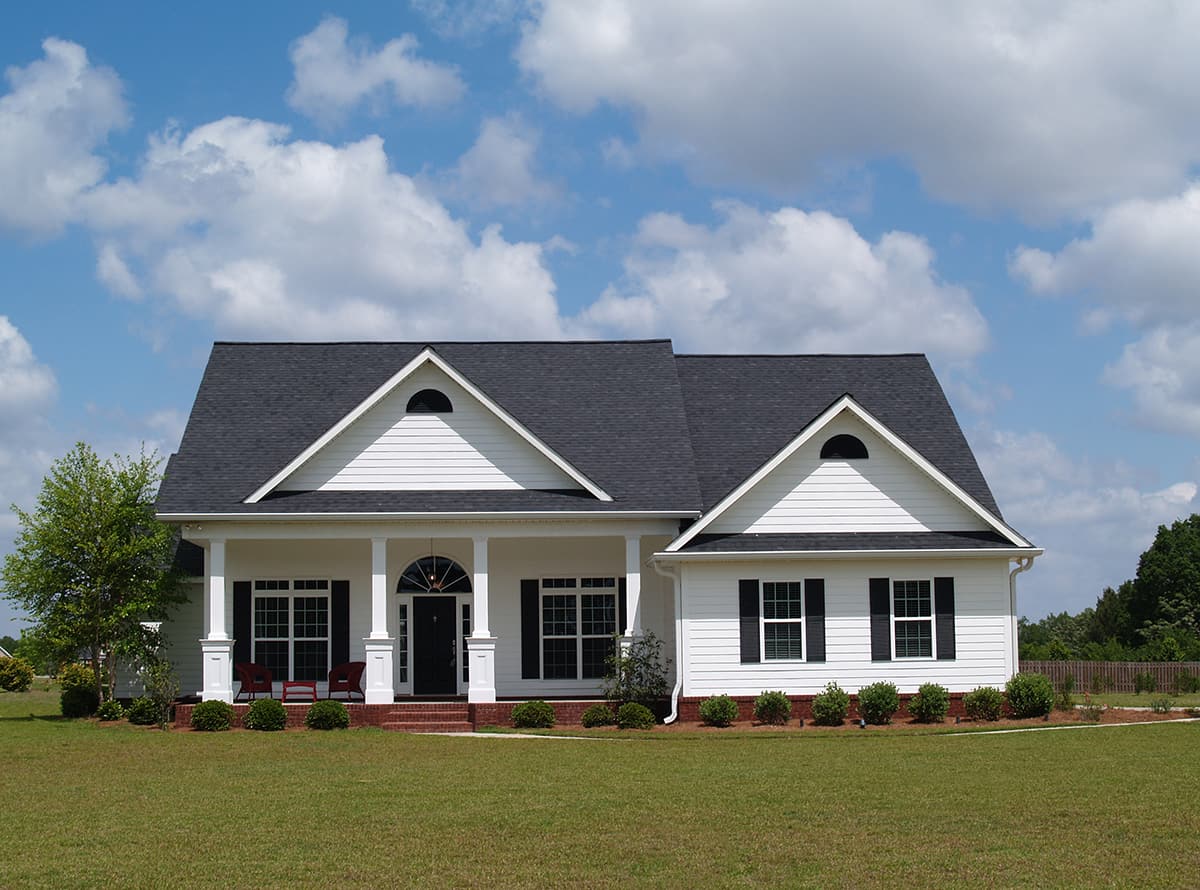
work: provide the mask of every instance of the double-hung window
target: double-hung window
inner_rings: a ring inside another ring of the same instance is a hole
[[[803,656],[804,629],[803,624],[803,586],[801,581],[763,581],[762,586],[763,606],[762,610],[764,659],[769,660],[801,660]]]
[[[596,679],[605,676],[607,659],[613,654],[613,638],[617,630],[617,581],[615,577],[583,577],[579,578],[543,578],[541,584],[542,673],[543,679]]]
[[[933,607],[930,580],[893,580],[893,629],[895,658],[932,658],[934,653],[934,634]]]
[[[325,579],[261,579],[254,582],[252,660],[267,667],[276,681],[291,680],[324,681],[327,677],[330,665],[330,610],[329,581]]]

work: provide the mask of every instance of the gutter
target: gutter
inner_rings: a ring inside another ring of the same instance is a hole
[[[670,579],[673,585],[675,604],[675,622],[676,680],[671,695],[671,711],[664,720],[664,724],[670,724],[678,720],[678,702],[682,687],[684,670],[683,661],[682,591],[681,579],[678,566],[665,567],[652,557],[651,564],[657,573]]]
[[[1045,551],[1039,551],[1028,556],[1014,557],[1014,561],[1018,564],[1012,569],[1009,576],[1010,598],[1010,618],[1012,642],[1012,657],[1013,673],[1015,674],[1019,667],[1019,653],[1017,612],[1016,575],[1029,570],[1032,566],[1036,557]]]
[[[665,551],[654,553],[653,559],[667,561],[721,561],[775,559],[848,559],[889,557],[896,558],[961,558],[992,557],[1031,560],[1045,551],[1039,548],[954,548],[949,549],[841,550],[825,550],[723,551]]]

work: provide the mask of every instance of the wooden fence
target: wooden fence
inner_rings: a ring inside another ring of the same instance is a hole
[[[1076,691],[1080,693],[1089,691],[1098,692],[1107,691],[1129,693],[1135,692],[1135,677],[1139,674],[1147,673],[1154,677],[1157,691],[1170,693],[1175,691],[1176,679],[1185,674],[1192,678],[1200,676],[1200,662],[1115,662],[1093,661],[1046,661],[1020,660],[1019,665],[1021,672],[1035,672],[1047,675],[1058,690],[1068,675],[1073,676]]]

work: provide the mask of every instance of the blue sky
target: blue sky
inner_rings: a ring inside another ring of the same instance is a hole
[[[927,352],[1010,522],[1048,551],[1021,581],[1020,610],[1031,617],[1090,605],[1103,587],[1131,577],[1157,526],[1196,510],[1200,411],[1200,11],[1184,4],[860,4],[850,13],[818,4],[619,0],[593,4],[420,0],[409,5],[291,3],[24,7],[8,12],[0,39],[0,270],[0,502],[31,506],[48,463],[82,438],[104,453],[174,450],[213,339],[382,339],[672,336],[680,352]],[[10,550],[16,519],[0,513],[0,553]],[[19,626],[9,604],[0,610],[0,634]]]

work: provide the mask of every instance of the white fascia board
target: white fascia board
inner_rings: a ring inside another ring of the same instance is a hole
[[[256,504],[280,484],[322,448],[388,395],[404,380],[426,363],[431,363],[464,389],[510,428],[582,487],[599,500],[609,502],[614,499],[538,438],[438,355],[432,348],[426,347],[414,358],[246,499],[243,503]]]
[[[310,513],[249,513],[235,512],[221,513],[159,513],[155,515],[160,522],[177,523],[212,521],[278,522],[283,521],[309,522],[320,521],[375,521],[508,520],[550,521],[559,520],[685,519],[698,517],[698,511],[638,511],[500,512],[390,512],[334,513],[330,512]]]
[[[678,551],[697,536],[717,518],[729,509],[757,484],[776,469],[802,446],[814,437],[845,410],[853,414],[980,519],[1020,548],[1029,548],[1033,545],[996,517],[888,428],[869,413],[849,395],[844,395],[830,406],[772,458],[725,497],[709,512],[684,532],[667,548],[667,552]]]
[[[667,562],[692,561],[727,561],[777,559],[820,559],[824,560],[868,558],[872,559],[887,558],[915,559],[920,558],[984,558],[989,557],[1013,559],[1038,557],[1045,552],[1040,548],[1015,548],[1008,548],[869,550],[769,551],[683,552],[663,551],[653,554],[652,559]]]

